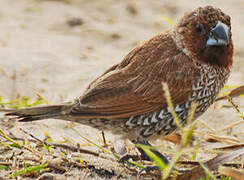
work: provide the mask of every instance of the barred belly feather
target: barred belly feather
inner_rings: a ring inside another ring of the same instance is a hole
[[[99,129],[105,129],[111,131],[116,134],[121,134],[128,138],[128,134],[130,138],[135,139],[138,137],[145,139],[153,139],[160,135],[164,136],[169,134],[173,132],[177,127],[174,119],[169,109],[161,109],[154,112],[136,116],[132,116],[126,119],[89,119],[89,125]],[[176,104],[174,109],[181,123],[184,125],[186,122],[191,105],[195,101],[198,105],[194,115],[194,119],[195,119],[204,113],[207,109],[214,101],[218,94],[228,78],[230,72],[228,69],[224,69],[217,67],[210,66],[206,64],[195,63],[195,67],[200,71],[201,76],[199,80],[192,86],[192,92],[188,99],[188,101],[183,104]]]
[[[198,105],[194,116],[194,120],[195,119],[205,112],[209,106],[213,103],[219,92],[224,85],[229,75],[230,71],[227,69],[221,69],[217,67],[214,67],[197,63],[195,63],[196,67],[200,70],[201,78],[197,82],[197,83],[192,86],[192,92],[187,102],[183,104],[179,104],[175,105],[175,111],[181,123],[184,125],[186,122],[191,105],[195,101]],[[145,138],[143,139],[154,138],[150,136],[155,136],[160,135],[164,136],[169,134],[175,130],[177,126],[172,115],[168,109],[163,109],[150,113],[142,115],[130,117],[125,123],[125,127],[129,129],[133,129],[136,131],[136,135]]]
[[[157,35],[135,48],[129,53],[117,64],[112,66],[100,76],[94,80],[80,96],[72,102],[55,105],[51,105],[19,109],[0,109],[0,111],[4,111],[6,116],[13,116],[18,122],[27,122],[47,119],[52,118],[75,122],[86,125],[105,131],[109,131],[131,140],[139,138],[146,140],[150,140],[167,135],[172,132],[177,128],[174,118],[168,108],[167,103],[162,86],[162,82],[167,83],[169,88],[174,105],[174,109],[181,123],[185,125],[189,111],[193,102],[198,103],[194,117],[195,119],[205,112],[215,99],[228,78],[233,61],[233,45],[231,27],[231,18],[219,9],[211,6],[200,7],[195,10],[184,15],[172,29],[163,33]]]

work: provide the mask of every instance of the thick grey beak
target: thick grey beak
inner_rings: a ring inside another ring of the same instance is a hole
[[[210,32],[209,39],[207,40],[206,47],[211,46],[225,46],[229,44],[229,27],[225,24],[220,21],[218,21],[217,25],[213,28],[212,28]]]

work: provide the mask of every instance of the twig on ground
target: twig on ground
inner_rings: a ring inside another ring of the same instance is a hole
[[[93,152],[88,150],[82,149],[81,148],[69,145],[57,143],[50,143],[52,144],[48,144],[53,146],[56,147],[60,147],[65,149],[70,150],[74,152],[78,152],[86,154],[94,155],[95,156],[99,156],[99,153]],[[17,140],[25,141],[25,139],[12,136],[11,137],[12,139]],[[28,141],[36,143],[37,140],[35,139],[27,139]]]
[[[232,160],[244,154],[244,148],[242,147],[243,148],[238,148],[235,150],[229,153],[219,155],[214,158],[210,160],[205,163],[204,164],[205,167],[208,167],[208,170],[211,171],[215,171],[217,170],[219,166]],[[187,173],[183,174],[178,176],[176,180],[184,180],[186,179],[191,180],[198,179],[205,176],[205,172],[202,168],[202,166],[199,166],[195,168]]]
[[[102,131],[102,135],[104,146],[105,147],[109,146],[108,145],[106,142],[106,140],[105,136],[104,131]]]
[[[24,145],[22,145],[15,141],[7,135],[5,133],[2,129],[0,129],[0,133],[3,138],[17,146],[17,147],[26,149],[27,150],[38,156],[40,158],[41,158],[41,154],[33,149],[30,148]]]

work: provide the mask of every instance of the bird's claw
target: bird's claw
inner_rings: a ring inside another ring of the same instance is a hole
[[[119,160],[118,161],[119,163],[123,163],[129,160],[129,159],[133,159],[131,160],[136,161],[140,159],[141,158],[137,155],[126,154],[122,156],[121,156]]]
[[[142,174],[143,172],[148,173],[151,171],[158,171],[161,169],[157,166],[146,166],[146,167],[141,169],[139,172],[139,174]]]

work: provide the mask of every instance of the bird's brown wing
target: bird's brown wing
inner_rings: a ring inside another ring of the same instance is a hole
[[[192,85],[199,76],[199,74],[195,69],[191,60],[183,53],[177,50],[171,38],[162,36],[157,36],[143,45],[135,49],[129,54],[125,58],[121,63],[112,67],[92,83],[90,85],[84,94],[79,98],[79,102],[72,109],[71,114],[84,117],[111,118],[123,118],[143,114],[167,107],[167,103],[163,92],[162,82],[167,82],[172,98],[173,104],[180,104],[186,102],[192,89]]]

